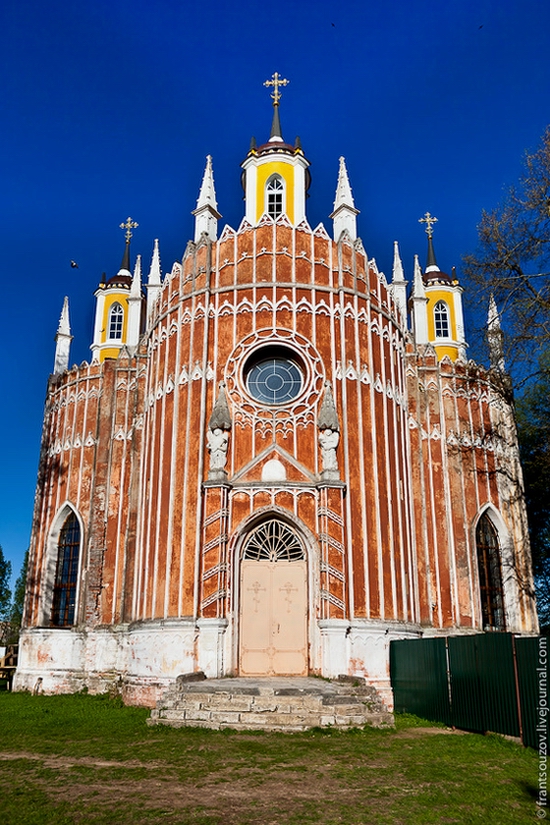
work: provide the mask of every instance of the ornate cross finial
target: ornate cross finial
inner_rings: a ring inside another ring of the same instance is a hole
[[[265,81],[263,85],[267,87],[274,86],[274,91],[271,95],[274,102],[273,103],[274,106],[279,106],[279,101],[281,96],[279,92],[279,86],[286,86],[290,81],[287,79],[281,79],[278,73],[276,72],[272,75],[272,79]]]
[[[433,235],[433,230],[432,225],[439,220],[435,217],[432,217],[430,213],[426,212],[424,217],[418,220],[419,222],[427,224],[425,231],[430,239]]]
[[[120,228],[126,230],[125,235],[126,242],[129,243],[132,236],[131,230],[138,227],[140,225],[131,219],[131,217],[128,217],[125,223],[120,223]]]

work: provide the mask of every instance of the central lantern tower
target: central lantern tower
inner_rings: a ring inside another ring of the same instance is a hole
[[[287,79],[281,80],[276,72],[272,81],[266,81],[265,85],[274,85],[273,99],[274,115],[269,142],[257,147],[253,138],[248,155],[242,165],[246,207],[245,220],[252,226],[257,226],[265,214],[276,220],[283,213],[292,226],[296,226],[306,219],[305,207],[306,197],[310,182],[309,164],[302,151],[299,139],[297,137],[294,147],[284,142],[281,132],[279,112],[280,97],[279,86],[288,84]]]

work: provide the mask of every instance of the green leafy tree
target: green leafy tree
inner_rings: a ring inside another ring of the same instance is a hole
[[[478,229],[478,250],[464,259],[465,279],[473,284],[479,295],[485,294],[485,307],[490,294],[494,295],[505,335],[499,342],[511,380],[497,370],[493,371],[496,388],[509,397],[512,384],[515,391],[519,441],[524,474],[525,488],[539,615],[542,627],[550,629],[550,248],[550,126],[535,151],[525,153],[523,173],[517,184],[507,191],[501,203],[490,211],[484,211]],[[495,339],[493,334],[492,361],[495,365]]]
[[[540,359],[537,379],[531,383],[516,404],[520,450],[523,467],[533,563],[537,593],[539,617],[542,629],[550,631],[550,348]]]
[[[506,362],[517,386],[533,377],[533,370],[540,355],[550,348],[550,127],[547,127],[537,151],[525,153],[524,172],[517,185],[509,189],[500,205],[489,211],[484,211],[478,228],[479,244],[476,252],[464,258],[464,270],[466,279],[474,284],[479,293],[485,293],[485,307],[490,293],[494,296],[507,332]]]
[[[12,568],[11,562],[5,558],[2,547],[0,545],[0,645],[6,643],[10,628],[9,621],[11,609],[11,592],[9,584]]]
[[[27,549],[20,573],[15,583],[13,595],[13,601],[11,606],[9,640],[10,643],[15,643],[18,639],[21,627],[24,605],[25,593],[28,565],[29,552]]]
[[[6,621],[10,618],[11,604],[11,591],[9,585],[9,581],[11,576],[12,568],[11,562],[5,558],[2,547],[0,545],[0,621]]]

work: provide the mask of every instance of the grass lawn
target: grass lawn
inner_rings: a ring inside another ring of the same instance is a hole
[[[148,710],[124,707],[119,701],[102,696],[73,695],[53,697],[0,693],[0,822],[9,825],[145,825],[247,825],[251,823],[261,825],[408,825],[458,823],[479,823],[485,825],[514,825],[536,821],[537,754],[499,737],[454,733],[408,717],[397,718],[396,731],[357,730],[349,732],[319,730],[300,734],[221,732],[198,729],[147,728]]]

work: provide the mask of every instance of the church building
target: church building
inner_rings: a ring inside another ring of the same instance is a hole
[[[504,369],[498,311],[492,302],[489,315],[490,370],[468,360],[459,280],[439,269],[433,246],[433,216],[424,215],[429,248],[425,270],[416,257],[409,285],[395,242],[392,276],[386,278],[357,235],[357,214],[345,162],[341,157],[330,227],[309,225],[306,207],[311,167],[298,139],[292,146],[283,139],[279,117],[280,89],[287,81],[273,75],[273,121],[270,138],[259,146],[253,141],[241,167],[246,208],[239,229],[220,225],[211,157],[207,161],[194,214],[195,232],[181,260],[162,274],[158,241],[154,242],[150,270],[144,279],[139,255],[131,269],[130,238],[137,223],[128,218],[122,268],[95,291],[95,321],[90,362],[69,366],[71,335],[67,298],[59,322],[53,373],[48,386],[31,541],[28,584],[15,689],[33,689],[39,679],[44,692],[101,691],[116,687],[129,703],[151,705],[179,674],[202,670],[207,676],[363,675],[391,705],[389,645],[391,639],[498,631],[533,634],[538,631],[513,410],[501,388]]]

